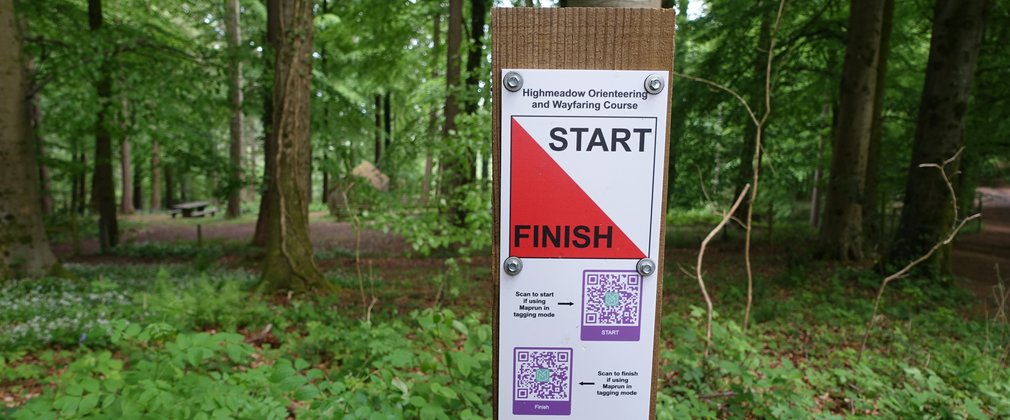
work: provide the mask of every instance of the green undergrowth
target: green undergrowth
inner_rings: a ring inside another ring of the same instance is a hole
[[[491,330],[488,313],[467,310],[466,295],[446,294],[441,307],[427,308],[379,303],[369,313],[356,306],[354,293],[325,297],[257,296],[254,275],[236,271],[201,271],[185,266],[148,267],[70,266],[82,280],[51,279],[3,283],[0,293],[0,393],[34,397],[10,402],[0,418],[226,418],[466,419],[491,417]],[[826,273],[817,267],[801,265],[774,276],[756,278],[756,303],[751,331],[741,331],[740,279],[711,276],[718,312],[707,358],[704,319],[694,280],[671,272],[664,279],[669,303],[664,308],[657,418],[1004,418],[1010,415],[1010,379],[1004,354],[1010,341],[1006,318],[970,319],[958,315],[968,299],[949,290],[899,283],[889,292],[862,359],[857,355],[872,301],[874,274],[853,270]],[[334,282],[346,289],[355,282],[335,277]]]

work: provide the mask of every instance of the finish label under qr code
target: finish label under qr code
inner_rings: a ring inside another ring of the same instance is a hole
[[[599,270],[585,270],[583,276],[581,340],[586,341],[639,341],[640,337],[643,286],[642,277],[635,271]]]
[[[572,375],[572,348],[532,348],[516,347],[514,351],[514,376],[513,415],[571,415]]]

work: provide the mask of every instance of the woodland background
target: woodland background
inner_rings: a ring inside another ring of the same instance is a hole
[[[491,7],[572,7],[587,1],[377,0],[0,0],[0,280],[0,417],[490,418],[492,280],[490,15]],[[670,144],[667,250],[657,417],[874,417],[996,418],[1010,416],[1010,326],[1006,312],[1010,293],[999,271],[1010,256],[1010,3],[984,0],[841,1],[688,0],[656,2],[678,12]],[[200,219],[170,218],[172,205],[199,200],[214,202],[220,214]]]

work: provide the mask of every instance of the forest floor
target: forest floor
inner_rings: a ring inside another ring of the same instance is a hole
[[[491,257],[460,257],[444,251],[425,256],[413,250],[408,240],[380,230],[362,228],[313,212],[310,229],[318,263],[339,291],[331,295],[264,295],[256,291],[261,251],[249,246],[256,218],[173,219],[164,215],[139,214],[122,218],[123,241],[112,254],[101,255],[94,239],[83,239],[76,255],[65,231],[53,231],[56,253],[81,280],[57,278],[0,283],[0,418],[71,418],[93,414],[181,418],[220,409],[240,417],[354,418],[490,418],[491,310],[497,292],[491,283]],[[994,264],[1010,263],[1010,188],[984,190],[983,229],[960,236],[953,255],[962,291],[910,279],[890,286],[870,331],[865,329],[881,277],[866,265],[855,267],[812,259],[811,232],[803,221],[759,226],[754,233],[754,303],[749,333],[741,330],[747,287],[741,231],[735,227],[717,236],[705,255],[704,276],[716,310],[711,344],[704,339],[704,311],[698,282],[690,274],[697,259],[697,246],[712,224],[705,217],[672,217],[667,234],[663,290],[657,418],[790,418],[853,416],[901,418],[1010,418],[1010,320],[993,306]],[[83,223],[82,237],[95,236]]]
[[[410,245],[397,235],[373,229],[361,228],[359,237],[353,223],[335,220],[323,211],[310,213],[310,235],[317,253],[317,259],[322,269],[355,274],[360,270],[372,277],[378,271],[381,278],[389,279],[420,280],[445,269],[445,258],[423,257],[413,252]],[[998,280],[998,266],[1010,271],[1010,186],[978,188],[982,204],[981,229],[959,236],[952,254],[954,271],[959,287],[977,296],[981,302],[975,309],[982,314]],[[251,268],[251,259],[241,258],[255,231],[255,216],[248,215],[229,221],[219,215],[212,218],[174,219],[165,214],[138,213],[123,218],[123,242],[129,247],[147,247],[180,242],[196,243],[200,226],[203,242],[222,249],[219,256],[222,264],[236,268]],[[185,262],[193,258],[192,254],[161,254],[144,250],[107,255],[100,255],[96,238],[82,240],[79,254],[75,256],[70,241],[57,242],[53,249],[61,260],[74,263],[92,264],[111,263],[158,264],[168,262]],[[666,256],[670,272],[680,276],[678,267],[690,268],[696,258],[697,244],[707,231],[703,226],[671,227]],[[755,269],[758,275],[770,277],[782,272],[781,261],[774,257],[801,249],[785,240],[772,241],[762,240],[763,231],[755,234]],[[721,271],[731,276],[743,275],[742,264],[734,263],[742,254],[740,241],[721,237],[713,243],[706,257],[709,266],[721,266]],[[473,257],[459,262],[469,267],[474,280],[489,276],[490,257]],[[492,297],[489,289],[487,295],[475,300],[483,301]]]

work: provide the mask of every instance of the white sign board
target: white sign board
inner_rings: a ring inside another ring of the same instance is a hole
[[[650,411],[658,273],[642,274],[635,268],[641,260],[659,261],[663,194],[669,74],[663,71],[537,70],[502,69],[503,80],[516,89],[517,79],[508,80],[511,71],[522,77],[517,90],[501,88],[501,156],[499,360],[498,412],[501,419],[545,419],[566,416],[575,419],[645,419]],[[509,256],[522,260],[519,273],[509,273],[504,267]],[[660,91],[654,94],[646,92],[646,78],[660,78]]]

